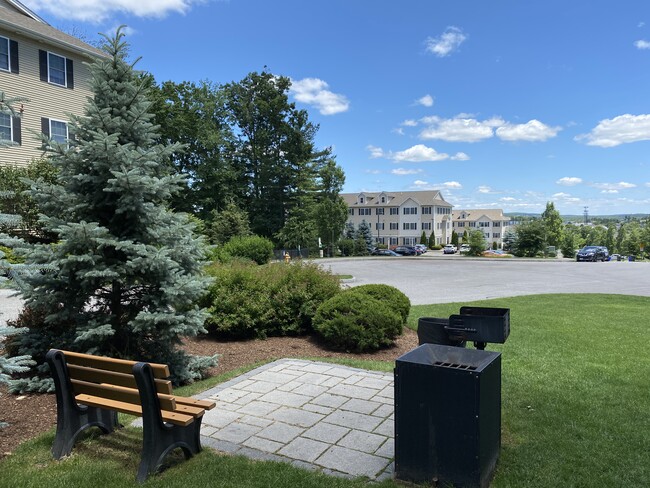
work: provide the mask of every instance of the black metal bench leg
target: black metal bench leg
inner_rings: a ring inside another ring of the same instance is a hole
[[[99,427],[104,434],[110,433],[119,427],[116,412],[95,407],[79,405],[75,401],[67,370],[63,353],[57,350],[50,350],[45,357],[52,372],[56,388],[57,408],[57,427],[55,439],[52,449],[52,454],[55,459],[59,459],[70,454],[73,448],[78,435],[88,428],[94,426]]]
[[[186,426],[167,424],[162,421],[158,399],[150,366],[146,363],[138,363],[132,368],[139,389],[142,407],[143,429],[143,448],[137,478],[138,482],[144,482],[150,474],[156,473],[161,466],[164,459],[171,451],[177,448],[181,448],[186,460],[201,451],[200,435],[201,418],[197,418],[190,424]]]

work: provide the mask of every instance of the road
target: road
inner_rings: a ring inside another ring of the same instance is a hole
[[[336,274],[355,276],[349,286],[371,283],[382,283],[394,286],[406,294],[414,305],[441,303],[546,293],[605,293],[650,296],[650,262],[576,262],[572,260],[530,260],[502,258],[498,259],[473,259],[456,255],[433,257],[424,256],[414,258],[402,257],[346,258],[317,260],[320,265]]]
[[[318,260],[317,263],[336,274],[355,276],[349,285],[354,286],[370,283],[382,283],[394,286],[406,294],[414,305],[470,301],[483,299],[546,293],[605,293],[650,296],[650,262],[577,262],[570,260],[477,259],[455,255],[430,257],[425,255],[417,258],[399,257],[344,258]],[[20,299],[10,296],[14,292],[0,288],[0,325],[16,316],[21,307]]]

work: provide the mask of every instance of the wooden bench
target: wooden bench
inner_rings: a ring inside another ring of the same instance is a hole
[[[140,416],[143,420],[143,447],[137,479],[140,483],[159,469],[164,458],[175,448],[181,448],[187,459],[200,451],[200,429],[202,417],[205,411],[214,408],[215,402],[183,397],[173,395],[168,365],[124,360],[52,349],[47,354],[46,358],[52,372],[56,388],[57,408],[57,429],[52,451],[55,460],[70,454],[80,433],[90,427],[96,426],[107,434],[122,426],[117,422],[117,412]]]

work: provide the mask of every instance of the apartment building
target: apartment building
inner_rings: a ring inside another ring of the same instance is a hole
[[[512,226],[513,222],[510,217],[504,216],[502,209],[465,209],[463,210],[454,210],[452,213],[452,228],[461,238],[466,230],[468,234],[475,230],[479,230],[483,232],[486,240],[491,248],[495,241],[500,250],[503,244],[503,236],[506,230]]]
[[[79,40],[52,27],[44,20],[19,2],[14,0],[0,0],[0,89],[7,98],[26,98],[27,100],[12,107],[21,115],[15,117],[0,113],[0,138],[14,142],[9,146],[0,148],[0,165],[25,165],[44,154],[41,133],[57,141],[65,143],[69,138],[68,126],[70,114],[82,115],[87,97],[91,95],[90,86],[90,72],[83,62],[91,62],[99,56],[106,56],[103,52]]]
[[[348,207],[348,220],[356,229],[363,220],[371,226],[377,243],[389,246],[402,245],[412,245],[419,243],[423,230],[428,238],[433,230],[436,244],[444,245],[451,242],[451,231],[452,205],[445,200],[439,190],[430,191],[392,192],[366,192],[341,194]]]

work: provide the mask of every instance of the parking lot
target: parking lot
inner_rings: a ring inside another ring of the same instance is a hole
[[[370,283],[382,283],[394,286],[406,294],[414,305],[478,300],[483,299],[545,293],[605,293],[650,296],[650,262],[576,262],[572,260],[544,260],[468,258],[460,255],[434,256],[424,255],[416,258],[400,257],[343,258],[317,260],[319,264],[337,274],[355,276],[349,285],[353,286]]]

